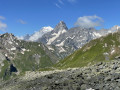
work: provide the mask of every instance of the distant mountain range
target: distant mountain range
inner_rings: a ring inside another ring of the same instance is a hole
[[[45,68],[49,67],[63,59],[67,56],[71,54],[76,50],[83,47],[86,43],[88,43],[92,40],[106,35],[110,33],[116,32],[119,30],[119,26],[115,26],[108,30],[105,29],[97,30],[93,28],[86,28],[76,27],[69,29],[68,29],[66,25],[62,20],[54,29],[50,27],[44,27],[39,31],[31,35],[27,35],[24,37],[18,39],[12,34],[7,33],[0,35],[0,77],[5,78],[7,78],[12,75],[10,74],[14,75],[14,72],[21,73],[25,72],[26,71],[31,71],[38,70],[41,68]]]
[[[44,27],[39,31],[35,33],[32,35],[27,35],[21,39],[34,42],[41,42],[47,46],[49,50],[50,50],[55,53],[58,57],[63,58],[69,55],[76,50],[80,48],[87,43],[92,40],[100,37],[103,36],[108,35],[106,34],[117,32],[120,27],[120,26],[116,25],[109,29],[105,29],[97,30],[94,28],[86,28],[78,27],[74,27],[70,29],[68,29],[65,23],[66,22],[60,21],[56,26],[54,29],[50,27]]]
[[[118,59],[120,59],[120,31],[117,32],[108,34],[108,35],[101,37],[91,41],[85,45],[80,49],[76,51],[69,56],[67,57],[63,60],[59,62],[56,66],[56,67],[63,68],[67,68],[72,67],[70,68],[77,67],[83,67],[89,64],[93,65],[94,64],[98,62],[107,61]]]

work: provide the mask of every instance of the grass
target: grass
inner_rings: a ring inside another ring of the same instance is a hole
[[[54,64],[51,59],[52,55],[52,53],[50,57],[47,53],[46,54],[47,50],[46,48],[42,46],[43,45],[39,43],[33,42],[24,42],[26,41],[19,42],[19,45],[28,50],[28,49],[30,50],[29,52],[25,51],[24,54],[22,54],[19,52],[14,60],[12,60],[12,62],[19,72],[24,75],[25,72],[28,71],[37,71],[37,70],[41,71],[45,71],[54,70],[54,69],[50,67],[53,66],[54,68],[61,69],[71,68],[78,67],[83,67],[88,65],[89,63],[94,64],[98,62],[105,62],[107,61],[105,57],[104,53],[108,53],[109,55],[109,61],[114,59],[115,57],[120,55],[120,34],[118,33],[113,33],[115,34],[110,34],[106,36],[96,39],[91,41],[85,45],[80,49],[74,52],[74,53],[67,57],[63,60],[62,60],[58,63],[54,65]],[[3,77],[5,73],[5,70],[9,68],[10,63],[7,60],[3,62],[5,64],[2,68],[2,70],[0,74],[0,77]],[[41,55],[40,56],[40,58],[41,59],[37,60],[32,56],[35,54]],[[111,54],[111,49],[113,48],[115,49],[115,53]],[[105,44],[107,44],[107,47],[105,47]],[[6,76],[6,80],[8,77],[10,76]],[[14,76],[15,76],[14,72],[13,75]],[[40,44],[40,46],[38,45]],[[38,62],[39,61],[39,64]]]
[[[51,51],[45,51],[47,50],[45,46],[44,47],[41,43],[34,42],[30,42],[20,41],[22,42],[17,41],[15,42],[19,43],[20,48],[25,48],[27,50],[31,50],[29,51],[25,51],[23,55],[21,52],[17,52],[15,56],[14,60],[9,61],[5,60],[4,60],[3,64],[4,62],[4,67],[3,65],[2,70],[0,74],[0,78],[4,78],[5,80],[9,79],[14,76],[18,76],[16,74],[12,72],[11,74],[10,72],[10,64],[12,63],[17,69],[20,73],[21,76],[23,74],[27,71],[33,71],[44,70],[48,70],[53,64],[51,57],[54,57],[54,55],[50,54],[53,56],[51,56],[46,53]],[[34,56],[36,54],[40,56],[40,57],[36,59]],[[5,74],[6,72],[6,76]],[[40,47],[39,45],[40,44]]]
[[[3,61],[4,65],[1,69],[0,76],[0,78],[4,79],[2,80],[7,80],[9,78],[9,74],[10,74],[8,70],[9,70],[10,63],[6,60]],[[7,74],[7,72],[8,72],[8,73]],[[5,73],[6,73],[6,74],[5,75]]]
[[[39,43],[31,42],[23,42],[24,44],[22,45],[26,45],[24,47],[29,50],[31,50],[29,52],[25,51],[24,54],[19,53],[17,54],[17,58],[15,58],[14,63],[15,64],[17,68],[20,68],[18,69],[22,72],[29,71],[34,71],[40,69],[38,68],[43,68],[52,66],[53,64],[50,58],[43,49],[43,47],[39,47],[39,45],[38,47]],[[32,56],[35,54],[41,55],[40,56],[39,61],[37,60],[36,62],[36,59]]]
[[[99,38],[91,41],[87,44],[85,45],[80,49],[74,52],[74,53],[67,57],[63,60],[62,60],[58,63],[55,65],[54,66],[54,67],[62,69],[68,68],[81,67],[87,66],[89,63],[94,64],[98,62],[106,61],[105,58],[105,54],[104,56],[105,51],[107,53],[109,53],[109,60],[115,59],[116,56],[120,55],[120,49],[119,47],[120,43],[119,39],[120,37],[119,33],[113,33],[115,34],[110,34],[104,37]],[[115,53],[111,54],[111,49],[113,48],[115,49]],[[107,45],[107,47],[103,47],[105,46],[106,43]]]

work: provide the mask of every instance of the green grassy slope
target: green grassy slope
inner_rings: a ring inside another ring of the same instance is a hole
[[[62,60],[54,66],[57,67],[61,68],[78,67],[82,67],[88,65],[90,62],[91,64],[101,61],[108,61],[114,59],[115,57],[120,55],[120,32],[115,32],[117,33],[106,35],[108,36],[103,37],[93,40],[87,44],[85,45],[80,49],[74,52],[74,53],[67,57],[63,60]]]
[[[52,66],[52,65],[57,62],[54,62],[56,60],[57,61],[58,58],[53,55],[54,54],[49,55],[46,53],[50,51],[46,48],[46,47],[39,43],[35,42],[28,42],[22,41],[22,44],[24,45],[22,45],[25,49],[30,50],[29,52],[25,51],[24,54],[20,53],[18,53],[15,59],[14,61],[13,59],[13,62],[19,70],[23,72],[24,71],[38,70],[38,69]],[[38,60],[37,61],[33,55],[38,55],[40,56]],[[53,61],[51,57],[54,57],[54,59]]]
[[[21,48],[25,49],[24,53],[21,52],[24,52],[20,50],[20,52],[17,48],[17,51],[14,52],[16,52],[12,60],[8,61],[9,60],[4,60],[3,64],[5,65],[1,68],[0,76],[0,80],[2,78],[5,80],[9,79],[11,77],[16,76],[17,73],[15,72],[11,72],[10,70],[10,66],[12,63],[17,70],[19,74],[20,72],[21,74],[25,72],[26,71],[34,71],[47,68],[51,67],[52,65],[56,63],[56,62],[60,59],[53,54],[55,53],[50,52],[46,46],[41,43],[33,42],[19,41],[15,41],[19,44],[20,48]]]

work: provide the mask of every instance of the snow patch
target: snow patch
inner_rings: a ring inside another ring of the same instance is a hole
[[[53,33],[53,35],[52,33],[53,37],[49,39],[47,45],[49,45],[62,34],[65,33],[65,30],[61,30],[57,33]]]
[[[115,51],[116,50],[112,49],[111,54],[115,53]]]
[[[59,50],[60,50],[59,53],[64,52],[66,52],[63,48],[62,46]]]
[[[24,54],[24,52],[21,52],[21,54]]]
[[[15,44],[18,45],[18,43]]]
[[[28,48],[28,50],[24,48],[22,48],[22,51],[25,52],[25,51],[29,52],[30,50]]]
[[[54,50],[52,47],[48,46],[47,46],[49,50],[55,51]]]
[[[58,43],[60,40],[57,40]]]
[[[68,32],[65,30],[66,29],[62,30],[62,33]]]
[[[105,47],[107,47],[107,43],[105,43]]]
[[[65,41],[63,41],[59,44],[56,44],[56,46],[61,47],[59,46],[63,46]]]
[[[4,65],[4,63],[1,63],[2,68]]]
[[[109,55],[109,53],[105,52],[106,53],[102,53],[105,55]]]
[[[28,50],[30,49],[26,50],[28,52],[31,50]]]
[[[40,47],[42,45],[39,44],[38,46]]]
[[[24,49],[23,47],[22,51],[26,51],[25,47]]]
[[[15,47],[11,48],[12,51],[17,49],[15,48],[17,47]]]
[[[5,54],[6,57],[9,55]]]
[[[94,32],[92,33],[97,37],[101,37],[102,35],[98,33]]]
[[[12,44],[12,42],[10,41],[7,42],[10,44]]]
[[[90,89],[85,89],[88,90],[94,90],[96,89],[88,88]]]

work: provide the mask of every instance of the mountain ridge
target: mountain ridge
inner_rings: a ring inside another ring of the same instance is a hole
[[[95,39],[91,41],[85,45],[80,49],[77,50],[72,54],[61,61],[57,64],[56,63],[56,67],[64,68],[75,67],[81,67],[85,66],[90,63],[94,64],[94,63],[102,61],[108,61],[116,59],[118,57],[119,59],[120,52],[119,54],[120,48],[119,49],[120,41],[119,39],[120,35],[120,31],[117,32],[108,34],[108,35],[100,37],[100,38]]]
[[[45,33],[41,38],[37,38],[39,39],[35,41],[37,42],[41,42],[45,44],[48,48],[50,50],[55,53],[56,53],[56,55],[62,59],[74,52],[76,50],[77,50],[90,41],[94,39],[98,38],[102,36],[104,36],[110,33],[113,33],[119,30],[120,26],[116,25],[109,29],[105,29],[97,30],[94,28],[86,28],[78,27],[74,27],[70,29],[68,29],[64,21],[60,21],[51,32]]]

